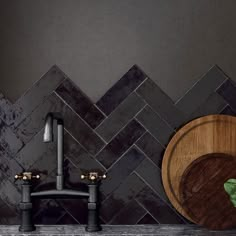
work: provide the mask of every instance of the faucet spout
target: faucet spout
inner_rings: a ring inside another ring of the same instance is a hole
[[[63,166],[64,150],[63,151],[64,141],[64,123],[62,117],[56,113],[48,113],[45,120],[45,124],[43,137],[43,141],[46,142],[52,142],[53,140],[53,121],[56,120],[57,120],[57,169],[56,186],[57,190],[63,190],[64,186]]]
[[[52,142],[53,140],[53,115],[52,113],[48,113],[45,120],[45,124],[43,137],[43,141],[46,142]]]

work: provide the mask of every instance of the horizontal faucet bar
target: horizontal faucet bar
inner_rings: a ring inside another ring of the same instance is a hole
[[[89,193],[87,192],[71,190],[58,190],[54,189],[56,190],[50,190],[35,192],[31,193],[31,197],[52,197],[56,198],[69,196],[72,197],[89,197]]]

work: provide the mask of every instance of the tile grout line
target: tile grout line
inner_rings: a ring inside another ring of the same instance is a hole
[[[105,118],[109,117],[96,105],[96,103],[93,103],[93,106],[97,108],[104,116],[104,118]],[[96,126],[95,130],[97,128]],[[99,125],[100,125],[100,124],[99,123]]]
[[[150,79],[147,75],[144,80],[133,90],[133,92],[137,92],[138,89],[149,79]]]
[[[91,130],[91,131],[95,133],[95,134],[98,134],[94,132],[94,130],[88,123],[88,122],[81,117],[68,103],[55,91],[52,92],[67,106],[71,109],[73,113],[77,115],[81,120],[81,122],[82,120],[84,124],[85,122],[86,126],[88,126]],[[106,141],[102,139],[104,142]]]
[[[199,76],[200,78],[194,83],[193,84],[181,97],[174,102],[174,105],[178,105],[177,104],[181,99],[185,97],[186,94],[192,90],[195,86],[197,84],[203,79],[204,79],[204,77],[217,65],[212,65],[214,66],[210,66],[212,67],[208,69],[208,71]]]
[[[96,135],[106,144],[108,143],[101,137],[96,133],[94,129],[92,129],[92,127],[85,121],[84,120],[79,114],[75,112],[73,108],[70,108],[72,107],[63,100],[65,99],[62,99],[54,90],[53,92],[67,107],[68,105],[68,107],[75,115],[79,117],[79,118],[82,122],[83,123],[84,123],[91,132]]]
[[[56,67],[56,71],[58,72],[59,71],[63,76],[64,77],[61,82],[59,82],[56,88],[62,83],[66,80],[65,79],[69,78],[58,66],[54,64],[54,65],[50,67],[48,71],[42,74],[39,79],[32,84],[17,100],[13,103],[13,105],[18,104],[20,99],[26,95],[26,93],[28,93],[32,88],[36,87],[35,85],[41,81],[47,74],[51,72],[54,67]],[[53,89],[52,91],[54,91]]]
[[[136,93],[146,104],[147,107],[151,107],[150,108],[162,121],[163,119],[163,122],[167,124],[167,127],[168,125],[171,129],[175,131],[176,129],[177,128],[172,127],[166,119],[161,116],[162,115],[158,113],[150,104],[147,100],[137,93]],[[180,113],[184,115],[184,113],[178,109],[178,111],[182,112]],[[177,110],[177,107],[176,108]]]
[[[145,132],[131,145],[118,159],[113,163],[112,164],[107,170],[109,171],[120,159],[122,159],[123,156],[127,154],[130,150],[130,149],[134,147],[136,141],[137,141],[143,137],[146,132],[146,129]]]
[[[231,79],[227,78],[219,85],[218,85],[214,91],[215,92],[219,95],[221,96],[217,91],[219,88],[229,80]]]
[[[152,214],[149,210],[144,207],[146,206],[143,206],[143,204],[139,202],[136,198],[136,195],[135,198],[134,198],[139,205],[147,211],[147,213],[151,215],[157,222],[157,223],[161,224],[160,223]]]
[[[106,116],[107,118],[119,108],[117,107],[120,107],[132,94],[136,94],[137,95],[136,91],[135,93],[136,88],[126,96],[123,101],[122,101],[113,109],[111,113],[108,113],[110,114]],[[105,121],[107,119],[104,119],[94,130],[98,129],[98,127],[102,125]],[[146,81],[148,77],[147,76],[143,82],[141,82],[141,83],[137,88],[145,81]]]
[[[97,154],[96,155],[92,155],[91,153],[86,150],[86,148],[73,136],[64,126],[65,131],[72,137],[75,142],[79,144],[84,151],[89,154],[89,156],[93,158],[93,159],[97,161],[95,158],[95,157]],[[98,153],[102,151],[101,150],[102,150],[107,146],[105,145],[104,145]],[[100,162],[98,163],[106,169]]]
[[[136,117],[135,119],[141,126],[142,124],[142,128],[143,126],[149,134],[161,145],[165,150],[167,146],[166,146],[159,141],[155,136],[151,134],[151,131],[144,126],[139,120],[138,121]],[[175,132],[174,133],[175,135]],[[173,135],[172,136],[173,138]]]
[[[97,153],[93,156],[96,157],[102,152],[102,149],[103,151],[106,147],[108,145],[122,132],[129,124],[133,119],[134,118],[131,119],[117,132],[107,144],[107,145],[106,145]],[[143,109],[142,107],[141,111]],[[146,127],[145,130],[146,132]]]
[[[154,163],[150,157],[148,157],[148,155],[141,149],[136,145],[136,142],[134,145],[146,158],[157,168],[161,171],[161,168]]]
[[[110,141],[106,141],[109,143],[123,130],[124,130],[125,127],[133,120],[135,116],[142,111],[147,104],[145,103],[141,109],[137,112],[137,114],[136,114],[131,118],[117,131],[109,140]],[[95,132],[97,133],[96,130]]]
[[[151,190],[155,192],[158,196],[172,211],[180,218],[186,223],[187,223],[183,217],[183,216],[179,214],[177,210],[174,208],[173,207],[170,202],[168,202],[164,199],[162,197],[158,192],[157,193],[155,189],[154,191],[154,188],[135,170],[131,173],[135,173],[150,189],[151,187]],[[169,201],[168,197],[167,198]]]
[[[145,213],[136,221],[135,225],[137,225],[138,222],[142,219],[144,218],[142,217],[146,217],[144,216],[149,213],[146,208],[145,208],[141,205],[140,204],[137,200],[137,199],[134,198],[133,200],[141,207],[145,210]]]

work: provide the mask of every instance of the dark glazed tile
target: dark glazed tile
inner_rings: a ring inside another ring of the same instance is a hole
[[[93,104],[91,100],[69,79],[67,79],[54,91],[77,113],[77,114],[93,128],[96,128],[101,122],[105,117],[104,116]]]
[[[52,169],[56,168],[56,143],[55,142],[51,143],[43,143],[42,140],[43,134],[43,130],[41,130],[27,145],[22,148],[20,152],[17,154],[16,159],[24,168],[25,170],[29,170],[34,163],[38,161],[38,164],[42,166],[41,167],[47,171],[47,168]],[[40,161],[44,161],[43,162],[45,166],[41,165]],[[51,167],[51,163],[54,167]],[[48,172],[45,174],[49,174]]]
[[[213,114],[219,114],[222,110],[227,104],[223,98],[215,92],[211,94],[204,102],[194,113],[189,116],[189,120],[191,120],[199,117],[208,115]]]
[[[150,79],[148,79],[138,88],[137,93],[157,112],[160,116],[160,117],[170,124],[172,128],[176,128],[180,126],[185,120],[183,113],[178,110],[171,99]]]
[[[85,191],[88,192],[88,187],[86,183],[85,182],[87,181],[82,181],[81,178],[81,174],[84,174],[84,171],[81,171],[81,169],[73,164],[67,157],[64,162],[64,172],[65,184],[65,188],[70,189],[81,191]]]
[[[113,111],[109,117],[96,129],[96,132],[104,139],[108,142],[119,132],[119,130],[123,128],[145,105],[145,102],[134,93],[133,93],[121,104],[117,108],[117,109]]]
[[[18,224],[20,223],[20,217],[18,213],[13,209],[7,205],[4,201],[3,202],[1,198],[0,200],[0,213],[1,211],[0,223],[1,225]]]
[[[144,188],[145,184],[140,179],[140,178],[136,176],[138,175],[132,174],[119,186],[119,188],[114,191],[109,197],[102,202],[101,207],[101,217],[106,223],[110,221],[115,214],[116,214],[131,200]]]
[[[221,112],[220,114],[228,115],[235,116],[236,114],[236,112],[233,111],[229,105],[227,105]]]
[[[125,128],[121,130],[121,131],[96,157],[96,159],[100,162],[107,168],[108,168],[133,144],[145,131],[145,130],[139,123],[134,120],[133,120],[129,122]]]
[[[107,175],[107,179],[103,180],[101,185],[100,190],[102,194],[107,195],[109,194],[121,184],[129,174],[135,170],[140,163],[145,157],[141,152],[136,149],[137,148],[132,147],[128,152],[124,154],[124,155],[118,162],[113,165],[111,169],[108,170]]]
[[[67,225],[70,224],[79,224],[79,222],[74,219],[70,214],[67,213],[60,218],[58,220],[56,223],[57,224]]]
[[[153,111],[149,106],[146,106],[137,116],[137,120],[154,136],[161,144],[165,146],[167,145],[169,141],[171,136],[174,134],[174,130],[163,120],[162,120],[160,116]]]
[[[66,132],[65,131],[64,140],[64,150],[65,156],[73,162],[73,164],[77,166],[80,170],[89,171],[96,170],[105,171],[103,167],[92,157],[89,154],[70,134]]]
[[[159,224],[151,215],[147,213],[137,224]]]
[[[152,162],[147,159],[144,159],[140,165],[139,165],[135,171],[135,172],[145,180],[145,182],[151,186],[161,198],[167,202],[168,202],[168,199],[163,188],[162,181],[161,173],[160,169],[155,166]]]
[[[236,110],[236,87],[235,82],[229,79],[221,86],[219,88],[217,91],[217,93],[223,97],[224,99],[235,112]]]
[[[218,66],[213,66],[189,91],[176,103],[177,108],[189,115],[190,114],[194,112],[201,104],[203,104],[210,94],[214,92],[227,78],[223,72],[222,72]]]
[[[5,124],[5,122],[3,122],[0,118],[0,146],[4,148],[7,152],[13,155],[21,148],[23,144],[22,142],[12,129]]]
[[[25,94],[18,99],[14,105],[15,109],[21,109],[22,111],[22,115],[19,119],[15,120],[14,125],[16,126],[36,108],[48,95],[52,93],[52,92],[66,77],[66,75],[56,66],[54,66],[50,68],[50,69],[47,73],[43,75],[41,79],[34,84]]]
[[[137,201],[133,200],[132,200],[126,204],[117,215],[115,215],[109,223],[110,224],[128,224],[132,225],[136,224],[139,219],[146,213],[146,210],[137,203]]]
[[[21,109],[18,109],[15,107],[13,105],[10,101],[1,94],[0,95],[0,118],[9,126],[15,125],[14,124],[15,120],[19,119],[21,115]]]
[[[136,64],[114,85],[114,86],[106,92],[106,94],[97,102],[97,106],[107,115],[109,115],[122,101],[140,85],[145,79],[147,77]]]
[[[171,209],[164,201],[160,199],[158,195],[153,192],[149,187],[145,187],[136,197],[135,199],[146,209],[150,212],[155,219],[161,224],[183,224],[184,222],[176,213],[176,212]]]
[[[160,168],[161,168],[162,160],[164,154],[165,148],[148,132],[142,136],[137,142],[136,144],[151,160]]]
[[[75,113],[67,106],[66,106],[63,114],[64,118],[64,124],[66,129],[91,155],[95,155],[102,149],[105,144],[101,138]]]
[[[87,199],[61,199],[56,201],[68,212],[73,216],[73,218],[81,224],[87,224],[87,212],[88,214],[87,205]]]
[[[34,216],[34,220],[35,224],[46,224],[44,225],[52,224],[56,224],[59,218],[60,218],[66,213],[64,209],[54,200],[49,200],[51,201],[45,201],[45,204],[42,204],[41,203],[39,212]],[[40,201],[42,200],[38,200],[36,201]]]
[[[4,150],[0,147],[0,171],[7,177],[8,177],[11,182],[14,182],[14,176],[17,174],[21,173],[23,170],[23,169],[15,159],[11,156]]]
[[[14,211],[19,213],[18,203],[19,203],[21,198],[21,194],[16,185],[9,181],[7,178],[4,179],[3,180],[1,176],[0,187],[0,198]],[[13,177],[14,179],[14,176]]]
[[[48,112],[60,112],[64,119],[64,124],[66,129],[79,141],[82,146],[86,148],[87,151],[94,155],[104,146],[104,143],[98,135],[69,107],[54,93],[53,93],[42,103],[37,107],[32,114],[23,121],[21,125],[17,128],[17,132],[19,136],[23,139],[25,143],[27,142],[36,134],[43,128],[44,122],[45,117]]]
[[[39,103],[37,107],[27,118],[23,120],[15,130],[23,142],[26,144],[43,128],[45,121],[45,117],[47,113],[52,112],[63,112],[65,108],[66,105],[53,93],[46,98],[43,102]],[[43,137],[42,135],[41,141],[43,141]]]

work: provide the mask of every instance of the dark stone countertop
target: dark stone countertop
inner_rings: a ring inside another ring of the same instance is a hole
[[[0,225],[0,235],[10,236],[11,235],[44,235],[50,235],[54,236],[58,235],[83,236],[97,235],[112,236],[125,235],[146,236],[150,235],[155,236],[228,236],[228,235],[232,236],[236,236],[236,230],[222,231],[209,231],[200,227],[193,225],[104,225],[102,231],[93,233],[89,233],[84,230],[84,226],[78,225],[53,225],[37,226],[37,231],[27,233],[23,233],[18,231],[18,226],[14,225]]]

